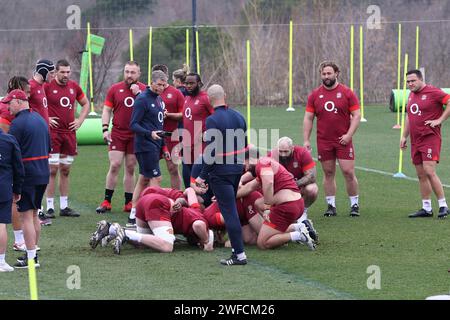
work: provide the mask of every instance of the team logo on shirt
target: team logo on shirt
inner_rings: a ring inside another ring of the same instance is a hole
[[[421,99],[424,101],[427,99],[427,95],[422,95]]]
[[[69,107],[70,110],[72,107],[71,103],[70,105],[70,100],[69,98],[64,96],[60,98],[60,105],[65,108],[68,107]]]
[[[124,99],[124,105],[127,107],[131,108],[134,104],[134,98],[132,97],[128,97]]]
[[[325,95],[320,95],[319,97],[321,100],[324,96]]]
[[[324,109],[329,112],[334,112],[336,114],[338,113],[334,103],[333,101],[327,101],[324,105]]]
[[[168,99],[171,99],[173,96],[170,92],[167,96]]]
[[[125,91],[122,89],[119,90],[120,94],[121,93]]]
[[[294,163],[293,161],[293,166],[294,168],[298,168],[298,163],[296,160]]]
[[[154,108],[155,106],[155,104],[150,104],[152,105],[150,106]]]
[[[353,150],[354,149],[350,148],[349,153],[349,157],[352,158],[353,158]]]
[[[418,104],[414,104],[410,106],[410,110],[411,114],[417,115],[421,116],[421,112],[419,108]]]
[[[427,158],[432,159],[432,150],[430,147],[427,151]]]
[[[189,107],[185,109],[185,114],[184,112],[185,117],[189,119],[190,120],[192,120],[192,112],[191,107],[190,109]]]
[[[342,97],[342,95],[339,91],[336,96],[338,99]]]
[[[56,94],[59,92],[57,90],[53,90],[53,93]]]
[[[198,105],[200,101],[198,100],[196,100],[194,104],[194,105]]]
[[[158,172],[155,168],[153,171],[153,175],[156,176],[158,175]]]
[[[248,209],[248,213],[251,215],[253,215],[255,213],[253,209],[252,205],[249,205],[247,209]]]
[[[71,87],[70,90],[70,94],[72,94],[73,96],[74,92],[74,91]]]
[[[38,94],[42,93],[40,92],[42,91],[38,90]]]

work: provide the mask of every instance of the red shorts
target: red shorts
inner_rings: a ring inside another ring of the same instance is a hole
[[[338,141],[334,142],[328,141],[323,141],[317,140],[318,154],[318,161],[324,161],[340,159],[345,160],[355,160],[355,155],[354,148],[352,142],[346,145],[341,145]]]
[[[203,215],[206,220],[207,221],[210,228],[216,230],[225,230],[226,228],[217,202],[214,202],[204,210]]]
[[[255,215],[259,214],[258,213],[254,205],[255,201],[260,198],[263,197],[261,193],[255,191],[243,198],[237,200],[236,205],[237,203],[237,209],[241,224],[243,226],[248,224],[250,219],[252,219]]]
[[[129,137],[120,134],[112,130],[111,135],[111,140],[112,140],[109,146],[109,151],[120,151],[125,153],[126,154],[134,154],[134,138],[133,136]]]
[[[157,209],[149,209],[138,205],[136,208],[136,217],[141,220],[148,222],[149,221],[171,221],[171,214],[167,210]]]
[[[61,154],[71,156],[77,155],[77,148],[76,133],[74,132],[68,133],[58,132],[54,130],[50,130],[51,144],[51,152],[49,153],[56,154]]]
[[[297,219],[302,215],[304,208],[304,201],[302,197],[301,199],[284,203],[270,207],[269,221],[271,222],[265,221],[264,224],[272,228],[285,233],[290,224],[296,223]]]
[[[419,165],[426,161],[435,161],[439,162],[440,158],[441,143],[441,139],[435,136],[431,136],[423,141],[417,144],[411,144],[411,155],[412,161],[414,165]]]
[[[207,228],[208,228],[208,224],[206,220],[201,213],[200,209],[187,208],[183,207],[181,211],[174,214],[173,215],[171,220],[175,235],[176,234],[182,234],[186,236],[195,236],[194,229],[193,231],[192,225],[195,221],[199,220],[205,222]]]

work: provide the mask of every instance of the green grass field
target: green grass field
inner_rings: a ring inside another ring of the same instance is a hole
[[[71,206],[81,212],[81,218],[55,218],[52,226],[43,227],[40,245],[42,251],[40,255],[41,267],[37,272],[40,299],[296,299],[423,299],[429,295],[450,294],[450,275],[447,271],[450,267],[450,221],[437,219],[415,220],[407,218],[408,213],[417,210],[421,205],[417,181],[393,178],[389,175],[360,169],[356,171],[360,186],[361,218],[348,217],[349,204],[340,171],[337,175],[337,217],[325,218],[322,214],[326,207],[322,190],[316,203],[311,207],[309,215],[320,234],[320,244],[315,252],[308,251],[306,247],[292,243],[276,250],[262,251],[254,247],[246,247],[249,264],[244,267],[222,267],[217,260],[229,255],[229,249],[219,248],[208,254],[183,244],[177,244],[172,254],[162,254],[126,245],[121,255],[114,255],[111,247],[91,250],[88,244],[90,234],[94,231],[96,222],[103,218],[124,223],[127,216],[121,210],[123,203],[122,185],[118,185],[113,200],[113,212],[102,217],[96,214],[95,209],[103,198],[105,178],[108,167],[106,146],[81,146],[72,170],[70,200]],[[396,117],[385,107],[366,107],[367,123],[361,123],[354,139],[357,166],[392,173],[397,173],[399,130],[392,130]],[[280,128],[280,136],[288,135],[301,144],[303,111],[285,112],[285,108],[253,108],[252,113],[252,126],[256,128]],[[27,271],[17,270],[12,273],[0,273],[0,299],[29,299]],[[444,126],[441,164],[438,172],[444,184],[450,184],[449,123]],[[381,290],[367,289],[367,267],[377,265],[381,272]],[[81,289],[67,289],[67,268],[72,265],[79,266],[81,274]],[[404,158],[404,173],[411,178],[416,176],[407,151]],[[10,231],[7,260],[11,265],[18,255],[10,249],[14,237]],[[168,186],[165,164],[161,163],[164,170],[164,186]],[[433,198],[433,205],[436,211],[437,201]],[[319,164],[319,183],[322,176]]]

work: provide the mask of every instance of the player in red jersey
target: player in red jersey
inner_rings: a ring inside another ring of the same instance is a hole
[[[125,159],[124,177],[123,180],[125,203],[123,209],[124,212],[130,212],[132,207],[132,198],[134,187],[134,172],[137,162],[134,152],[134,134],[130,128],[130,123],[134,102],[137,95],[146,88],[145,84],[138,81],[141,73],[139,64],[134,61],[129,61],[124,65],[123,81],[113,84],[109,89],[106,96],[102,113],[103,137],[108,144],[109,170],[106,177],[105,195],[104,200],[96,210],[97,213],[104,213],[112,209],[111,202],[121,166]],[[110,133],[108,129],[112,116],[112,129]]]
[[[203,141],[203,133],[206,129],[206,118],[215,112],[209,101],[208,94],[200,89],[203,85],[200,76],[196,73],[189,73],[186,77],[186,88],[188,92],[183,109],[183,132],[182,136],[183,156],[183,181],[186,189],[190,186],[190,178],[192,166],[194,162],[203,151],[205,144]]]
[[[310,139],[314,118],[317,117],[317,137],[318,159],[321,163],[324,174],[323,182],[328,208],[324,215],[333,216],[337,215],[335,202],[336,188],[335,176],[336,170],[336,159],[338,159],[339,165],[344,176],[347,190],[350,200],[350,216],[355,217],[359,216],[359,208],[358,183],[355,173],[354,165],[355,155],[352,138],[358,127],[361,119],[359,101],[353,92],[347,87],[337,82],[340,71],[335,63],[327,61],[321,64],[319,69],[321,75],[322,85],[316,89],[309,95],[303,124],[304,146],[311,151],[311,144]]]
[[[251,147],[246,153],[245,167],[247,171],[251,173],[254,179],[244,185],[239,192],[240,196],[245,196],[256,190],[261,189],[266,210],[264,217],[265,220],[258,235],[257,244],[260,249],[268,249],[278,247],[290,241],[302,243],[308,246],[311,250],[315,250],[315,244],[305,223],[297,223],[297,221],[302,214],[304,207],[304,203],[299,189],[291,174],[279,163],[273,159],[268,157],[259,158],[258,152]]]
[[[441,139],[441,124],[450,116],[450,95],[441,90],[430,85],[425,84],[422,74],[420,70],[411,70],[407,72],[407,83],[411,92],[408,99],[407,111],[408,115],[406,119],[404,131],[400,143],[400,147],[404,149],[407,145],[407,137],[411,135],[411,157],[417,173],[422,200],[423,207],[416,212],[409,215],[410,218],[421,217],[432,217],[431,193],[434,192],[439,202],[439,211],[438,218],[445,218],[449,213],[442,184],[436,173],[436,166],[440,159]],[[446,105],[445,112],[442,108]]]
[[[291,173],[299,188],[305,203],[305,208],[299,222],[307,219],[307,215],[308,209],[317,198],[318,192],[318,187],[316,183],[316,166],[314,161],[311,156],[310,152],[304,147],[294,145],[292,139],[288,137],[283,137],[278,140],[277,148],[269,152],[268,156],[273,158],[283,165],[287,170],[287,171]]]
[[[77,83],[69,79],[71,72],[71,67],[67,60],[62,59],[57,62],[56,67],[56,78],[45,86],[45,93],[47,98],[49,117],[54,120],[49,122],[52,149],[49,160],[50,166],[50,180],[47,190],[47,216],[54,216],[54,205],[55,179],[59,170],[60,210],[60,216],[67,216],[76,217],[80,214],[68,206],[69,183],[69,177],[71,165],[77,153],[76,132],[81,126],[89,111],[89,102],[82,90]],[[77,119],[75,117],[76,102],[81,103],[82,109]]]
[[[160,96],[165,104],[165,109],[163,129],[164,131],[173,133],[171,134],[173,135],[164,137],[164,142],[168,149],[172,159],[166,161],[167,168],[170,176],[171,187],[175,189],[181,189],[181,178],[178,171],[178,166],[174,160],[174,159],[178,158],[179,148],[178,126],[183,117],[184,97],[182,93],[173,86],[172,86],[167,82],[163,92]],[[162,70],[168,77],[168,68],[164,65],[154,65],[151,70]]]
[[[173,72],[172,74],[173,86],[180,91],[183,95],[183,96],[187,96],[188,94],[185,84],[187,74],[189,73],[189,68],[184,64],[182,69],[178,69]]]
[[[44,84],[51,82],[54,78],[55,74],[55,67],[52,61],[45,59],[40,59],[36,64],[35,71],[32,78],[29,80],[30,88],[30,95],[29,100],[30,108],[34,111],[39,113],[43,117],[47,124],[49,123],[48,109],[48,105],[46,96],[44,88]]]

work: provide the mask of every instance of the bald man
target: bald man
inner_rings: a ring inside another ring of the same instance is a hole
[[[205,188],[205,182],[208,178],[209,186],[215,195],[227,229],[232,248],[232,254],[230,258],[221,260],[220,263],[224,265],[244,265],[248,263],[245,255],[241,227],[236,205],[236,195],[239,182],[244,169],[244,155],[247,143],[246,134],[247,129],[244,117],[238,112],[229,108],[225,102],[225,93],[223,88],[219,85],[212,85],[207,91],[210,102],[214,109],[214,113],[206,119],[206,130],[204,138],[207,143],[203,153],[204,164],[201,172],[199,176],[196,180],[197,185]]]

